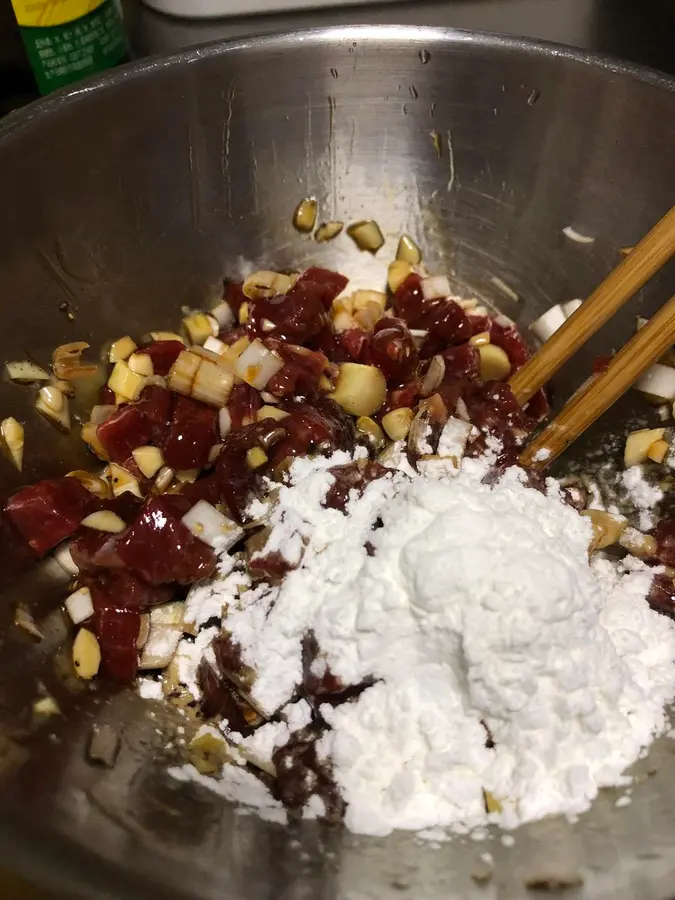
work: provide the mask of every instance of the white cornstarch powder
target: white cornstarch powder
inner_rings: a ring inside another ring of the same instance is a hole
[[[298,459],[291,468],[292,485],[280,487],[269,521],[271,532],[264,552],[278,551],[298,566],[278,586],[254,585],[229,569],[202,589],[210,609],[225,608],[224,629],[241,648],[242,661],[256,672],[251,698],[269,715],[282,715],[253,738],[232,740],[265,762],[288,735],[310,722],[311,708],[295,694],[302,681],[301,639],[312,630],[321,651],[318,663],[349,685],[375,679],[357,698],[336,707],[323,704],[318,711],[329,727],[318,742],[318,756],[329,764],[346,803],[346,825],[355,832],[384,836],[394,829],[468,831],[496,822],[508,828],[551,814],[577,815],[587,809],[601,787],[629,783],[624,772],[656,735],[668,729],[663,707],[675,693],[675,623],[651,610],[645,601],[653,573],[636,559],[623,564],[599,558],[588,564],[591,523],[563,502],[556,483],[549,478],[547,495],[526,486],[522,470],[512,468],[494,485],[482,484],[488,462],[464,459],[458,471],[452,463],[426,461],[418,474],[403,466],[349,496],[348,515],[321,505],[335,478],[328,469],[352,461],[345,452],[326,459]],[[278,807],[267,791],[242,784],[244,770],[226,765],[222,782],[199,779],[230,797],[268,811]],[[485,791],[501,804],[502,812],[486,813]]]
[[[637,465],[628,468],[621,474],[621,481],[629,499],[639,511],[639,527],[645,531],[650,530],[655,525],[652,509],[663,499],[664,493],[659,487],[651,485],[645,480],[641,466]]]

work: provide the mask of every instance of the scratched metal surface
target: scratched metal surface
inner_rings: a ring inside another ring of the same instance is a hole
[[[375,278],[402,229],[421,239],[430,267],[448,270],[462,289],[480,294],[526,325],[552,302],[584,295],[667,207],[675,189],[675,126],[673,81],[556,47],[435,30],[368,27],[242,41],[141,64],[16,115],[0,127],[0,181],[5,213],[0,219],[0,295],[3,299],[0,359],[29,353],[45,363],[54,344],[77,337],[98,345],[113,335],[168,326],[184,303],[197,306],[247,259],[274,267],[321,263]],[[0,655],[0,858],[30,873],[32,879],[81,897],[324,900],[392,900],[406,893],[418,900],[514,900],[532,896],[525,885],[534,878],[561,877],[574,900],[667,900],[672,897],[675,856],[673,745],[663,740],[640,765],[631,807],[616,809],[616,792],[606,792],[578,823],[552,820],[519,830],[512,849],[493,836],[483,844],[458,839],[435,850],[402,833],[385,840],[365,840],[311,823],[291,831],[234,812],[210,794],[168,779],[173,722],[148,717],[149,707],[128,694],[69,693],[49,660],[64,631],[48,610],[62,590],[48,562],[2,586],[3,643]],[[74,468],[87,459],[77,440],[58,437],[31,413],[27,390],[0,383],[0,409],[27,421],[26,471],[0,470],[2,496],[25,482]],[[356,254],[346,237],[320,247],[294,233],[289,214],[301,196],[316,194],[323,218],[377,218],[389,238],[380,263]],[[635,309],[653,310],[675,286],[672,269],[658,278],[567,370],[557,387],[561,397],[585,377],[593,354],[621,343],[633,329]],[[97,720],[117,722],[124,730],[124,749],[114,771],[95,769],[83,760],[90,725]],[[41,645],[22,644],[7,626],[13,602],[29,600],[49,634]],[[57,696],[63,714],[35,731],[26,712],[41,683]],[[488,850],[496,857],[493,878],[482,887],[474,880],[479,853]],[[629,400],[594,433],[599,441],[633,411]],[[575,244],[561,234],[567,224],[596,239],[591,245]],[[2,543],[4,571],[15,560]]]

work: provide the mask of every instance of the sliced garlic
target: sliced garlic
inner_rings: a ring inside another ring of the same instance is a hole
[[[289,276],[284,274],[266,270],[261,270],[249,275],[242,285],[242,292],[249,300],[264,299],[268,299],[272,297],[285,294],[289,291],[293,284],[293,279]]]
[[[419,265],[422,259],[422,253],[416,242],[405,234],[400,237],[396,256],[397,260],[404,261],[412,265]]]
[[[641,429],[630,433],[627,437],[624,452],[624,463],[627,468],[644,463],[648,457],[650,447],[656,442],[662,440],[665,432],[665,428],[658,428],[654,429]]]
[[[167,490],[173,480],[175,474],[173,469],[165,465],[158,473],[154,483],[154,490],[159,493],[161,493]]]
[[[108,353],[108,358],[109,362],[114,363],[121,361],[126,361],[137,349],[137,345],[133,339],[127,335],[115,341],[111,346]]]
[[[396,292],[409,275],[413,273],[413,266],[408,262],[402,259],[398,259],[389,264],[388,268],[387,281],[387,285],[389,290],[392,294]]]
[[[150,340],[154,342],[173,341],[177,341],[185,345],[185,341],[183,337],[175,332],[163,331],[152,331],[148,336]]]
[[[472,336],[469,340],[469,343],[477,347],[483,346],[490,343],[490,335],[489,331],[484,331]]]
[[[23,426],[13,417],[6,417],[0,424],[0,434],[9,454],[17,469],[21,472],[23,459],[25,434]]]
[[[60,391],[56,387],[48,386],[40,389],[35,406],[36,411],[42,415],[64,432],[69,432],[71,425],[69,402],[68,398]]]
[[[389,437],[394,441],[405,440],[409,431],[415,414],[411,408],[403,407],[389,412],[382,417],[382,427]]]
[[[501,381],[508,377],[512,368],[507,354],[503,349],[493,344],[483,344],[477,347],[480,359],[480,375],[482,381]]]
[[[659,464],[662,464],[670,448],[669,444],[664,440],[661,439],[656,441],[650,445],[647,455],[648,459]]]
[[[112,492],[114,497],[119,497],[125,493],[129,493],[139,498],[143,497],[137,478],[128,470],[117,464],[111,462],[106,471],[106,475],[109,479],[112,487]]]
[[[145,384],[145,377],[136,373],[131,370],[125,361],[118,361],[115,365],[113,371],[108,380],[108,387],[116,394],[128,401],[132,401],[137,400]]]
[[[381,407],[385,400],[387,391],[386,381],[380,369],[374,366],[365,365],[354,363],[344,363],[339,366],[339,372],[334,390],[328,395],[352,416],[371,416]]]
[[[622,518],[618,518],[602,510],[592,509],[582,511],[581,515],[590,519],[593,527],[594,536],[589,547],[589,551],[600,550],[617,543],[627,526],[627,521]]]
[[[116,514],[110,510],[101,510],[90,514],[81,521],[82,526],[95,530],[111,533],[121,533],[126,527],[125,522]]]
[[[128,368],[134,373],[145,377],[154,376],[154,369],[151,357],[146,353],[138,352],[130,355],[127,361]]]
[[[74,470],[68,473],[66,477],[72,477],[78,480],[88,491],[101,500],[108,500],[112,495],[111,485],[106,479],[85,470]]]
[[[132,451],[132,455],[142,474],[147,478],[152,478],[161,468],[164,464],[164,458],[161,449],[150,445],[146,445],[137,448]]]
[[[653,558],[657,551],[658,547],[656,539],[652,536],[641,533],[636,529],[628,526],[622,533],[619,539],[619,544],[623,547],[630,553],[638,558],[645,559]]]
[[[191,343],[197,345],[203,345],[209,337],[217,337],[220,329],[218,322],[213,316],[200,312],[194,312],[184,318],[182,323],[185,330]]]
[[[384,238],[378,224],[372,220],[360,221],[351,225],[347,228],[347,232],[360,250],[367,251],[374,254],[384,245]]]
[[[254,470],[264,465],[268,462],[268,458],[263,449],[259,447],[253,447],[247,451],[246,458],[247,465],[250,469]]]
[[[308,197],[300,201],[293,214],[293,226],[301,233],[310,233],[314,227],[317,216],[318,204],[316,199],[312,197]]]
[[[261,421],[267,419],[281,420],[288,417],[289,413],[274,406],[264,405],[256,414],[256,420]]]
[[[323,223],[318,227],[314,235],[314,241],[321,243],[326,242],[331,240],[338,236],[342,231],[344,227],[344,223],[337,221],[328,221],[330,222]]]
[[[360,416],[355,423],[358,431],[365,435],[368,439],[372,447],[377,451],[383,448],[385,443],[385,438],[381,427],[371,418],[367,416]]]
[[[77,634],[73,644],[72,655],[73,663],[76,673],[80,678],[88,680],[94,677],[98,672],[101,661],[101,655],[99,643],[95,635],[87,629],[83,628]]]

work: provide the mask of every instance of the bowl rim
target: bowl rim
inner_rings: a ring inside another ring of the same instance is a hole
[[[103,90],[116,88],[128,82],[151,77],[156,73],[182,65],[192,65],[202,60],[238,52],[279,51],[293,49],[300,45],[320,46],[335,41],[357,41],[390,45],[405,43],[423,49],[426,42],[523,52],[532,57],[560,59],[675,92],[675,77],[659,70],[614,56],[550,41],[495,32],[427,26],[378,24],[374,25],[347,25],[297,29],[262,35],[254,35],[211,41],[168,54],[158,54],[134,60],[55,92],[8,114],[0,123],[0,144],[32,125],[37,118],[85,100]]]
[[[320,46],[335,42],[353,41],[384,46],[408,45],[414,51],[433,45],[451,48],[460,46],[520,53],[531,59],[555,59],[604,72],[675,93],[675,77],[646,66],[608,55],[549,41],[490,32],[438,27],[403,25],[349,25],[292,30],[271,34],[212,41],[169,54],[152,55],[123,65],[49,95],[7,115],[0,123],[0,148],[31,129],[45,115],[59,115],[59,111],[96,98],[99,92],[155,76],[155,74],[231,54],[296,49],[301,45]],[[132,889],[131,877],[101,856],[96,856],[67,835],[45,834],[39,822],[9,821],[0,821],[0,857],[13,862],[17,871],[34,877],[36,883],[59,889],[86,890],[90,896],[101,896],[100,890],[111,896],[139,896]],[[39,845],[39,866],[34,859],[34,853]],[[135,884],[136,890],[143,890],[145,884]]]

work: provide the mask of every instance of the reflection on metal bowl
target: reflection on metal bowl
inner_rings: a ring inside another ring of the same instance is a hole
[[[675,188],[675,83],[659,75],[556,47],[521,40],[425,29],[372,27],[302,33],[216,45],[116,71],[95,83],[13,115],[0,130],[0,180],[5,214],[0,222],[0,289],[4,304],[0,359],[27,354],[44,361],[55,345],[81,338],[97,346],[115,334],[165,327],[183,305],[196,305],[247,260],[266,268],[302,267],[311,261],[367,277],[373,264],[383,273],[398,235],[406,231],[421,242],[429,265],[526,325],[555,302],[585,295],[671,204]],[[482,897],[474,876],[481,851],[493,853],[499,896],[528,897],[526,883],[584,880],[575,897],[662,900],[671,895],[675,846],[675,781],[670,772],[673,750],[662,741],[640,765],[631,807],[616,810],[614,793],[606,792],[577,824],[552,819],[520,830],[511,849],[496,837],[485,844],[456,840],[436,850],[403,833],[383,841],[361,839],[311,823],[292,832],[223,807],[217,797],[171,781],[163,770],[173,751],[162,729],[173,727],[136,696],[83,690],[72,696],[60,685],[49,653],[60,640],[60,621],[51,615],[51,628],[40,645],[7,638],[0,654],[0,776],[3,780],[0,855],[41,882],[82,896],[208,898],[378,897]],[[86,464],[83,446],[31,415],[32,397],[8,383],[1,383],[0,409],[26,422],[26,470],[20,475],[5,464],[0,471],[3,498],[22,483]],[[388,241],[375,259],[357,253],[347,236],[323,245],[297,235],[290,217],[300,197],[316,195],[325,219],[377,219]],[[621,344],[633,330],[636,310],[648,315],[672,292],[675,272],[665,271],[565,369],[556,387],[561,399],[582,380],[594,354]],[[46,610],[63,587],[49,563],[8,579],[2,590],[4,623],[19,598]],[[124,724],[124,747],[114,770],[98,769],[85,762],[85,742],[93,720]],[[25,708],[42,683],[58,694],[62,713],[34,731]],[[612,432],[611,416],[588,435],[587,448]],[[635,413],[629,397],[612,414],[616,423]],[[581,244],[564,234],[566,227],[595,240]],[[5,574],[18,558],[3,545]]]

